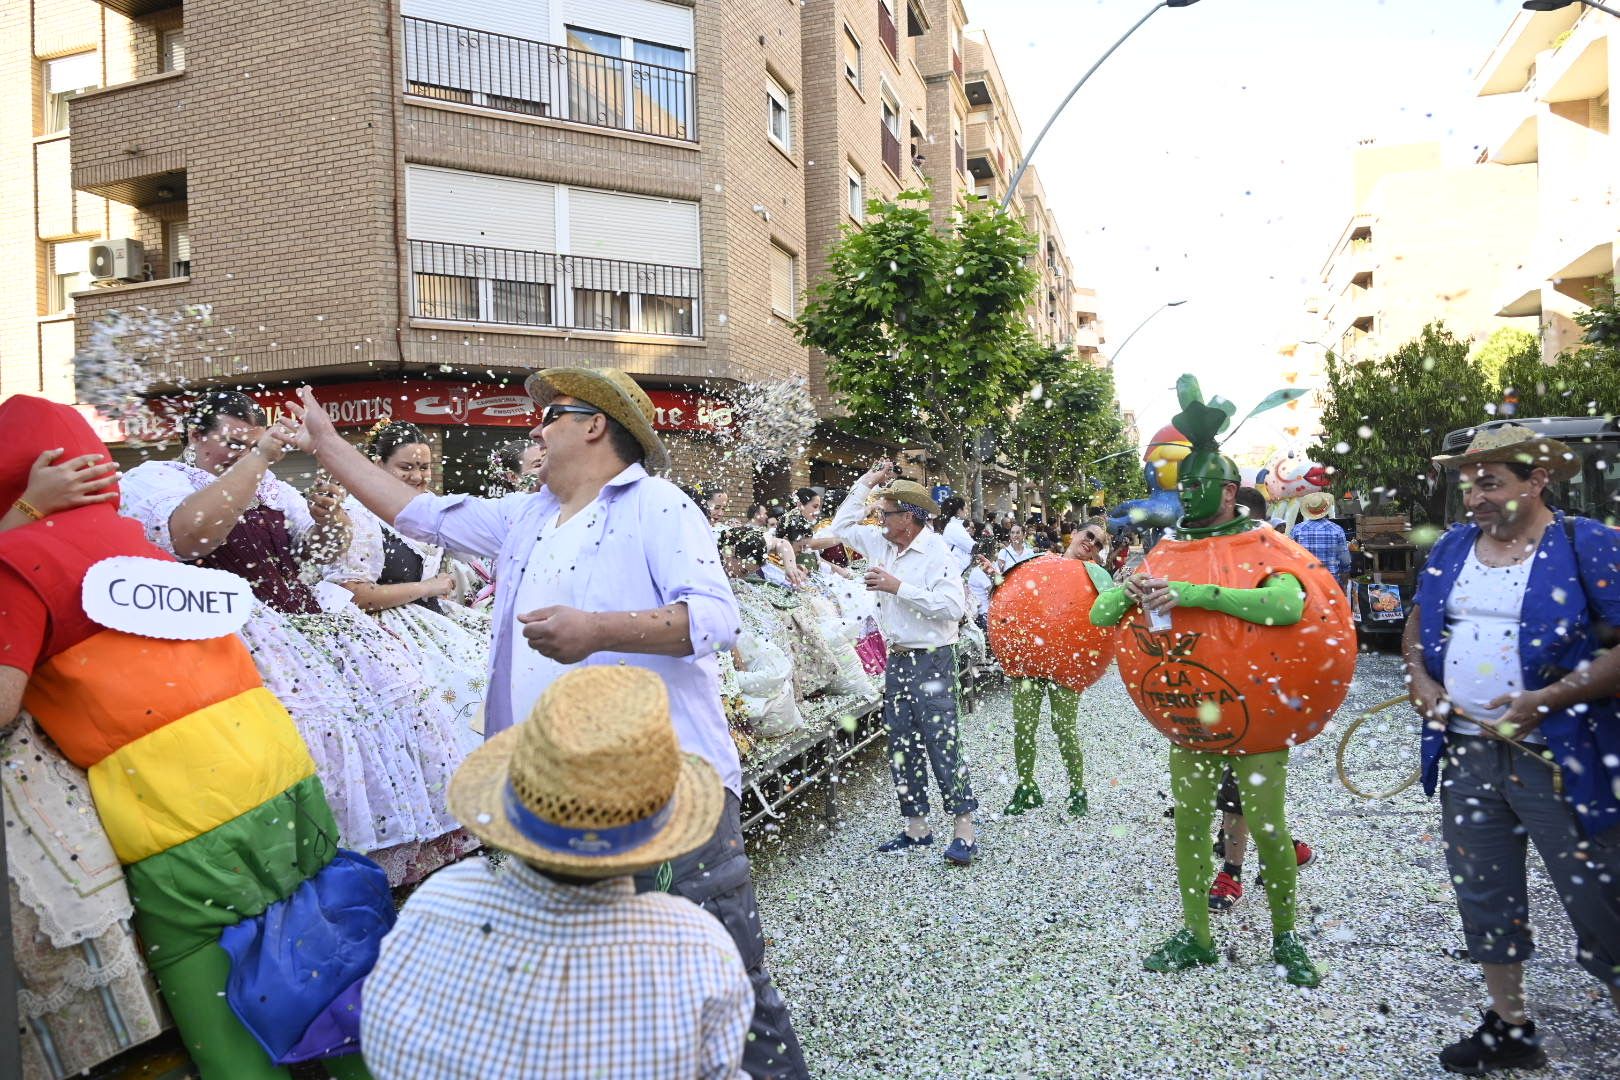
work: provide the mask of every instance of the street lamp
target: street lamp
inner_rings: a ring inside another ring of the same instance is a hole
[[[1166,302],[1158,307],[1138,324],[1126,337],[1114,351],[1110,361],[1110,367],[1114,364],[1120,354],[1134,337],[1159,314],[1168,308],[1180,306],[1186,303],[1186,298]]]
[[[1620,11],[1615,10],[1593,0],[1524,0],[1522,6],[1524,10],[1539,12],[1547,12],[1559,10],[1577,2],[1614,16],[1620,17]]]
[[[1055,110],[1030,146],[1018,168],[1009,183],[1008,190],[1000,204],[1000,209],[1004,211],[1010,203],[1021,179],[1037,149],[1060,114],[1080,89],[1110,56],[1138,29],[1163,7],[1179,8],[1188,7],[1199,0],[1160,0],[1122,35],[1085,73]]]

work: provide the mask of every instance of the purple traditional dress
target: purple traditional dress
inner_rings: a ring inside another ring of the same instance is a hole
[[[365,853],[386,869],[392,885],[420,877],[471,846],[445,805],[448,779],[465,755],[456,738],[454,715],[424,675],[413,648],[352,606],[326,613],[302,577],[294,546],[315,525],[302,498],[291,486],[267,473],[228,539],[198,564],[235,573],[249,582],[259,603],[241,632],[267,687],[287,706],[313,756],[346,847]],[[141,522],[153,544],[174,553],[169,520],[185,498],[219,480],[214,474],[178,461],[146,462],[124,476],[122,513]]]

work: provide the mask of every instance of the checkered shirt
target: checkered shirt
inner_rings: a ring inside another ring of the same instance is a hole
[[[740,1073],[744,1042],[754,1007],[753,992],[734,943],[716,919],[688,900],[662,893],[636,894],[628,876],[590,887],[561,886],[513,858],[494,871],[476,857],[437,873],[407,901],[364,987],[362,1042],[365,1061],[376,1080],[542,1080],[635,1080],[649,1078],[734,1080]]]
[[[1293,526],[1290,537],[1304,548],[1341,582],[1349,575],[1350,563],[1346,535],[1342,527],[1328,519],[1303,519]]]

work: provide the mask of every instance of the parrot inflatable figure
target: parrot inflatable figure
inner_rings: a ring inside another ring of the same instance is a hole
[[[1167,425],[1154,436],[1144,457],[1144,477],[1150,494],[1147,498],[1124,501],[1110,511],[1108,521],[1110,531],[1116,533],[1126,528],[1161,529],[1172,527],[1183,512],[1177,487],[1179,465],[1191,451],[1190,441],[1172,425]]]

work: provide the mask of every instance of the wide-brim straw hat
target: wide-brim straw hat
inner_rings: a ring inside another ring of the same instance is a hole
[[[1328,516],[1333,508],[1333,498],[1328,492],[1311,492],[1304,496],[1300,505],[1302,511],[1307,518],[1318,519]]]
[[[712,764],[681,751],[670,719],[667,693],[661,679],[644,667],[597,665],[575,669],[559,677],[538,699],[527,721],[500,733],[469,755],[451,779],[448,795],[450,812],[479,839],[548,871],[581,878],[605,878],[645,871],[698,848],[716,832],[726,793]]]
[[[886,498],[926,509],[931,515],[938,515],[941,509],[929,490],[918,482],[907,479],[895,479],[884,487],[874,492],[872,496],[873,500]]]
[[[1455,469],[1473,465],[1493,463],[1519,464],[1546,469],[1553,480],[1568,480],[1580,471],[1580,460],[1568,445],[1556,439],[1538,434],[1528,427],[1516,424],[1503,424],[1478,430],[1464,452],[1459,454],[1437,456],[1432,459],[1437,466]]]
[[[596,369],[561,367],[540,370],[527,377],[524,388],[541,409],[558,396],[568,396],[597,408],[627,429],[642,447],[646,455],[644,464],[649,472],[662,472],[668,468],[670,461],[667,449],[654,428],[655,408],[650,398],[630,376],[621,370],[612,368]]]

